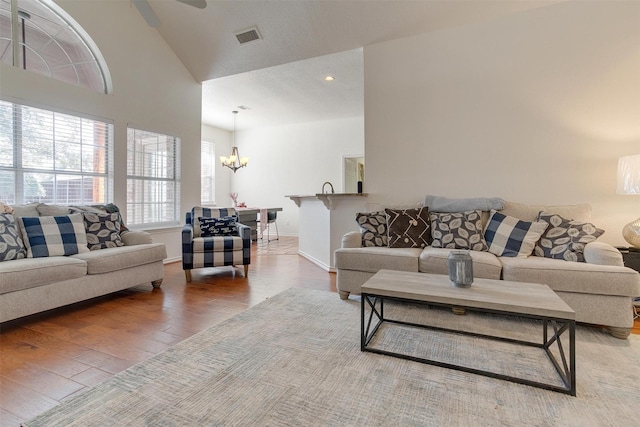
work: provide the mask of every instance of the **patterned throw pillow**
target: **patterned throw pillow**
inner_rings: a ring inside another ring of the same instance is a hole
[[[480,209],[459,213],[430,213],[431,225],[431,232],[433,240],[432,247],[439,248],[462,249],[468,249],[478,251],[487,251],[488,248],[483,236],[481,214]]]
[[[83,214],[88,246],[91,251],[96,250],[124,246],[120,235],[120,231],[122,227],[122,221],[119,213],[97,213],[85,212]]]
[[[85,228],[82,214],[71,214],[63,216],[21,217],[17,219],[23,236],[25,236],[25,244],[27,251],[27,257],[32,258],[52,256],[66,256],[85,252],[89,252]]]
[[[25,258],[26,252],[23,242],[17,230],[14,216],[9,213],[0,213],[0,261],[6,261]]]
[[[387,228],[387,218],[384,211],[376,211],[378,212],[360,213],[356,213],[356,221],[361,230],[363,247],[388,247]]]
[[[552,213],[540,212],[538,216],[538,220],[548,222],[549,226],[536,245],[534,251],[535,255],[549,258],[580,262],[584,262],[584,248],[586,244],[594,241],[604,233],[604,230],[598,228],[591,223],[575,221]]]
[[[429,245],[430,241],[430,223],[428,209],[427,207],[410,209],[385,209],[388,227],[388,246],[392,248],[423,248]]]
[[[201,231],[201,237],[224,236],[229,236],[238,235],[237,220],[235,216],[224,216],[226,217],[214,218],[198,217]]]
[[[537,242],[548,226],[545,221],[529,222],[520,220],[514,217],[505,215],[492,209],[490,214],[490,218],[484,231],[484,238],[488,245],[488,251],[498,256],[513,257],[527,257],[531,255]]]

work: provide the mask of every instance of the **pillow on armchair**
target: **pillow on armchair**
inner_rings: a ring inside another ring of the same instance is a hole
[[[226,236],[231,236],[238,235],[237,221],[235,216],[226,216],[224,217],[216,218],[198,217],[201,231],[201,237]]]

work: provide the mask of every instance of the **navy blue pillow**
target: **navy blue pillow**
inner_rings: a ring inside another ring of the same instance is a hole
[[[223,236],[231,236],[238,235],[237,220],[235,216],[226,216],[224,217],[216,218],[198,217],[200,225],[202,237]]]

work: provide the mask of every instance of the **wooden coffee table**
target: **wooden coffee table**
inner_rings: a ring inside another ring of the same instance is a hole
[[[451,285],[448,276],[387,270],[381,270],[361,286],[361,350],[388,355],[528,385],[569,394],[576,396],[575,351],[575,312],[556,294],[546,285],[531,283],[484,279],[475,279],[470,288],[458,288]],[[565,387],[532,380],[425,358],[369,347],[371,342],[382,323],[396,324],[485,338],[543,349],[563,382]],[[433,306],[440,306],[526,318],[542,321],[542,337],[540,342],[524,341],[492,335],[482,334],[414,323],[385,317],[384,300],[418,303]],[[560,361],[551,351],[554,345]],[[563,340],[566,336],[565,332],[569,332],[569,343]]]

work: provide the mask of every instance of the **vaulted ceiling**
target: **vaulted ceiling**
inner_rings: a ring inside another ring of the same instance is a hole
[[[233,123],[231,111],[241,106],[250,108],[238,114],[238,129],[322,120],[329,120],[363,115],[363,68],[362,47],[394,39],[493,19],[555,3],[559,0],[521,0],[517,1],[493,0],[356,0],[315,1],[275,0],[208,0],[206,9],[198,9],[177,1],[148,0],[160,23],[159,32],[197,81],[203,82],[203,123],[231,130]],[[239,43],[235,34],[256,27],[262,39],[243,44]],[[331,73],[337,79],[329,84],[322,79]]]

